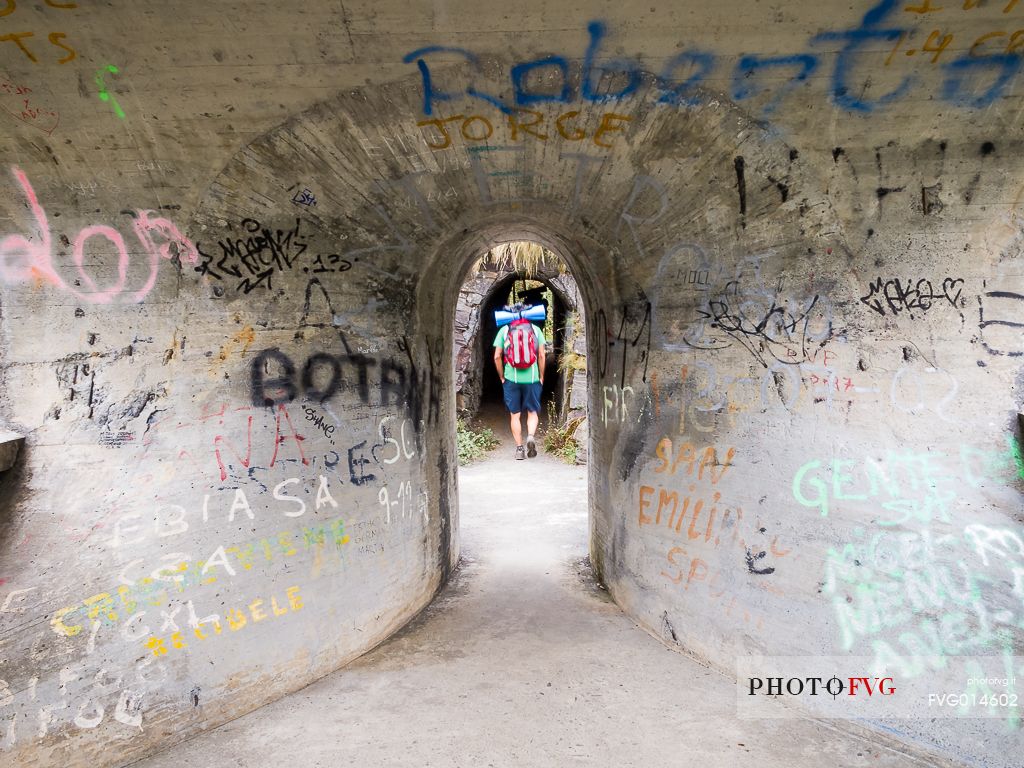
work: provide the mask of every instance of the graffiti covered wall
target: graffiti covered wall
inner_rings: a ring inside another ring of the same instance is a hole
[[[726,3],[700,12],[700,25],[675,10],[541,20],[539,10],[511,37],[502,31],[497,5],[481,9],[484,32],[407,7],[400,34],[338,4],[308,3],[303,17],[255,2],[227,37],[213,11],[188,4],[181,17],[153,27],[148,1],[133,7],[134,39],[111,9],[8,3],[3,98],[8,127],[0,224],[1,425],[27,437],[15,467],[0,475],[0,758],[13,764],[114,764],[223,721],[304,685],[370,648],[417,613],[458,561],[450,327],[459,285],[472,259],[497,242],[528,238],[557,251],[573,270],[587,316],[592,560],[618,604],[664,641],[729,673],[739,654],[870,656],[896,675],[921,676],[917,656],[984,655],[1000,670],[1021,654],[1024,557],[1019,436],[1020,315],[1019,14],[1016,4],[902,5],[886,1],[839,13],[808,4],[777,12]],[[1012,718],[949,727],[927,722],[881,723],[894,738],[974,764],[1004,765],[1021,725]],[[152,64],[137,63],[152,40],[172,41]]]

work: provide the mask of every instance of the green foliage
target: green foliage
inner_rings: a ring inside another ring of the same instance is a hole
[[[570,420],[563,428],[555,427],[554,409],[549,402],[548,417],[548,424],[544,438],[544,447],[547,452],[555,455],[570,464],[576,464],[579,449],[579,445],[574,436],[576,429],[583,420],[582,417]]]
[[[458,462],[460,466],[464,466],[483,457],[488,452],[499,444],[490,428],[483,426],[475,429],[460,417],[457,421],[457,446]]]
[[[587,360],[585,356],[570,352],[564,352],[559,359],[558,366],[558,370],[563,373],[571,370],[585,372],[587,369]]]
[[[577,461],[578,451],[578,445],[574,438],[570,437],[561,448],[554,451],[554,454],[562,459],[567,463],[571,465],[575,465]]]

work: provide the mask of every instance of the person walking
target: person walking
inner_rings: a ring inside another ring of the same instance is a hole
[[[535,436],[539,421],[539,415],[545,365],[545,338],[541,328],[522,317],[500,328],[494,341],[494,361],[503,387],[505,404],[510,414],[511,431],[516,444],[515,460],[523,460],[528,456],[533,459],[537,453]],[[527,412],[527,432],[525,454],[522,433],[521,414],[524,407]],[[520,308],[512,307],[510,311],[519,311]]]

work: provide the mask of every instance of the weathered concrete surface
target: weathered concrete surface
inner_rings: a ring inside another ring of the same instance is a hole
[[[138,768],[176,768],[207,765],[398,766],[610,765],[733,766],[741,763],[778,768],[818,768],[825,756],[834,765],[902,767],[932,765],[866,739],[843,735],[827,725],[801,719],[782,721],[740,721],[735,719],[735,686],[729,679],[667,649],[629,620],[597,585],[584,559],[588,551],[585,472],[543,455],[524,463],[512,460],[509,439],[486,460],[459,471],[463,561],[450,585],[429,608],[394,638],[345,669],[281,701],[137,764]],[[528,476],[532,498],[519,492]]]
[[[4,40],[0,151],[8,181],[0,201],[0,426],[28,436],[24,456],[1,478],[0,759],[16,765],[110,765],[213,726],[319,678],[382,640],[429,602],[458,557],[450,329],[458,287],[472,258],[497,243],[531,238],[560,253],[576,275],[588,320],[591,558],[614,599],[636,620],[724,672],[743,654],[861,656],[906,679],[942,675],[909,658],[982,654],[1001,673],[1021,664],[1024,554],[1017,413],[1021,411],[1021,108],[1015,21],[1024,7],[947,5],[926,14],[897,3],[652,5],[346,2],[212,4],[139,2],[99,5],[8,2],[2,17]],[[1020,720],[874,722],[888,733],[977,765],[999,765],[1016,753]]]

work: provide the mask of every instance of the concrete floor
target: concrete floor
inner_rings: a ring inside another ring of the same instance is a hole
[[[483,766],[757,766],[761,768],[840,766],[919,766],[927,764],[809,720],[738,721],[735,683],[667,648],[638,627],[618,609],[592,579],[587,560],[586,470],[543,455],[525,462],[514,462],[507,442],[487,460],[459,471],[463,564],[439,598],[398,635],[352,664],[295,694],[140,763],[147,768],[230,766],[434,766],[476,768]],[[529,486],[535,492],[531,501],[521,491]]]

